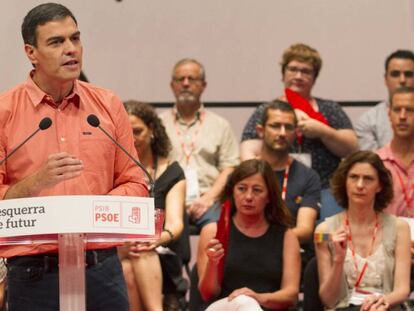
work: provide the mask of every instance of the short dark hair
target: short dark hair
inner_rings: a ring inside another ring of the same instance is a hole
[[[297,120],[296,115],[292,106],[287,102],[285,102],[277,99],[265,104],[265,108],[261,119],[261,125],[265,126],[266,123],[269,117],[268,114],[269,110],[280,110],[280,111],[292,113],[294,117],[294,121],[295,125],[297,124]]]
[[[364,150],[366,151],[358,151],[352,154],[342,161],[334,173],[331,179],[330,184],[332,192],[339,205],[346,209],[348,208],[348,199],[346,186],[346,182],[349,172],[354,165],[358,163],[367,163],[373,166],[378,175],[380,184],[382,189],[377,193],[375,197],[374,210],[379,212],[386,208],[393,198],[393,183],[391,175],[389,171],[385,166],[379,156],[375,152]]]
[[[150,104],[133,100],[128,101],[124,102],[124,106],[128,114],[136,117],[141,119],[145,124],[148,127],[153,131],[153,135],[154,137],[151,141],[151,149],[154,154],[158,156],[164,157],[168,156],[171,149],[171,143],[167,134],[164,126],[161,120],[158,116],[154,109]]]
[[[390,107],[392,107],[393,101],[394,96],[397,94],[403,94],[414,93],[414,87],[403,86],[398,88],[391,94],[389,99]]]
[[[389,64],[392,59],[406,59],[410,60],[414,62],[414,54],[412,51],[408,50],[398,50],[394,52],[387,57],[385,63],[385,73],[386,71],[387,73]]]
[[[281,197],[281,192],[279,184],[275,175],[270,165],[266,161],[257,159],[251,159],[243,162],[238,166],[235,169],[230,175],[221,196],[222,203],[230,198],[231,204],[232,214],[234,214],[236,210],[233,197],[233,191],[236,184],[242,180],[258,173],[263,177],[268,191],[269,201],[265,208],[265,216],[268,222],[274,224],[284,227],[291,227],[293,224],[293,218],[285,204],[284,200]]]
[[[60,4],[54,3],[45,3],[40,5],[39,5],[30,10],[24,18],[21,29],[22,36],[25,44],[29,44],[37,47],[37,27],[45,24],[50,21],[59,20],[63,19],[70,16],[77,25],[77,20],[69,9],[64,6]]]

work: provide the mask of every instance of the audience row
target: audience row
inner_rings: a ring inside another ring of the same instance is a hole
[[[207,84],[204,66],[195,59],[182,59],[173,68],[171,84],[176,100],[174,107],[163,113],[161,118],[172,145],[168,161],[177,161],[183,170],[186,182],[185,208],[192,223],[201,230],[197,262],[201,296],[208,301],[231,297],[209,306],[213,310],[229,310],[228,301],[236,304],[238,296],[248,296],[254,300],[243,298],[242,302],[262,308],[287,307],[294,303],[298,293],[301,265],[303,271],[314,254],[313,239],[316,221],[321,222],[316,235],[326,237],[327,243],[317,243],[316,247],[321,284],[320,295],[322,302],[329,307],[345,307],[362,304],[366,310],[380,310],[403,303],[409,292],[410,238],[408,224],[389,215],[412,217],[412,202],[414,186],[411,182],[414,150],[414,54],[409,51],[397,51],[386,58],[384,78],[391,97],[365,113],[356,124],[355,131],[349,118],[340,106],[333,101],[314,97],[311,92],[322,65],[322,60],[316,50],[304,44],[294,44],[285,51],[281,63],[285,93],[276,99],[257,108],[245,126],[240,147],[240,167],[237,141],[228,122],[202,105],[201,96]],[[152,141],[155,121],[147,122],[144,129],[131,120],[136,141]],[[149,160],[145,147],[135,145],[148,170],[154,169],[153,160]],[[280,187],[275,198],[269,192],[279,188],[270,184],[264,171],[270,171]],[[402,261],[397,270],[393,257],[384,261],[384,254],[398,253]],[[270,249],[258,239],[268,239],[266,243],[282,248],[272,250],[273,260],[264,252]],[[372,152],[355,152],[359,149],[375,149],[382,147],[378,152],[383,162]],[[298,241],[302,251],[299,258],[293,237]],[[282,269],[283,263],[290,262],[289,271]],[[165,243],[160,241],[152,246],[152,250]],[[180,230],[170,236],[172,240],[180,234]],[[385,200],[382,195],[384,191],[391,194]],[[236,258],[249,258],[244,264]],[[250,244],[263,247],[250,249]],[[251,280],[255,280],[251,288],[247,288]],[[262,159],[254,161],[243,161],[251,158]],[[171,231],[167,222],[164,230]],[[133,246],[148,251],[144,246]],[[256,273],[267,277],[262,280]],[[272,207],[280,212],[271,212]],[[276,200],[279,195],[283,203]]]

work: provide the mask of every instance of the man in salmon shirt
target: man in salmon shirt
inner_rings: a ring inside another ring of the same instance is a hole
[[[107,195],[148,196],[147,188],[142,171],[98,129],[90,126],[86,120],[89,113],[98,116],[100,123],[132,156],[137,157],[129,121],[120,99],[110,91],[78,80],[82,66],[82,45],[76,19],[67,8],[59,4],[48,3],[36,6],[25,17],[22,26],[22,33],[26,55],[34,67],[25,82],[0,95],[0,159],[4,158],[39,126],[39,121],[46,117],[52,119],[52,125],[32,138],[0,167],[0,198],[7,199],[56,195]],[[10,311],[21,310],[59,310],[58,263],[57,245],[45,244],[0,246],[0,257],[7,258],[8,307]],[[116,245],[112,243],[100,244],[88,243],[85,259],[86,273],[87,310],[128,310],[128,300],[121,267],[117,256]]]

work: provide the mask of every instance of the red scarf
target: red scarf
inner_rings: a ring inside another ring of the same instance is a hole
[[[329,126],[329,124],[326,118],[319,112],[315,111],[309,101],[307,100],[298,93],[287,88],[285,88],[285,94],[288,101],[294,109],[298,109],[304,112],[311,118],[312,118]]]
[[[230,200],[226,200],[221,207],[221,212],[219,220],[217,224],[217,228],[216,239],[218,239],[223,246],[224,252],[224,256],[220,260],[218,267],[218,283],[221,284],[223,278],[224,272],[224,264],[227,253],[230,227],[231,215],[231,205]]]

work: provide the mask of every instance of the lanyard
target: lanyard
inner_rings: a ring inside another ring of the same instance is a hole
[[[414,195],[414,183],[411,184],[411,188],[412,192],[411,191],[411,196],[409,196],[408,190],[406,187],[402,177],[399,171],[398,167],[397,166],[396,172],[402,189],[404,200],[406,204],[408,209],[411,207],[411,202],[413,201]]]
[[[152,163],[153,175],[152,177],[155,183],[157,175],[158,163],[158,157],[157,155],[153,155],[153,165]]]
[[[368,266],[368,263],[366,259],[365,262],[361,270],[362,271],[359,271],[355,256],[356,253],[352,238],[349,221],[348,215],[346,212],[345,217],[345,229],[347,230],[348,234],[348,243],[351,250],[355,271],[356,271],[358,276],[354,286],[357,289],[360,284],[364,274]],[[376,213],[376,223],[374,228],[372,237],[371,248],[369,252],[367,257],[371,256],[373,252],[374,244],[375,242],[378,229],[379,227],[378,216]]]
[[[186,163],[188,166],[190,158],[195,148],[195,143],[198,137],[203,125],[204,117],[204,113],[200,112],[198,117],[199,123],[198,127],[195,130],[194,135],[192,135],[191,140],[189,144],[186,144],[185,140],[183,136],[183,133],[181,132],[177,123],[177,113],[174,109],[172,112],[173,114],[174,126],[178,137],[180,141],[180,144],[186,160]]]
[[[285,169],[282,185],[281,194],[282,200],[285,201],[286,197],[287,190],[287,186],[289,174],[289,172],[291,164],[292,161],[289,158],[287,165]]]

